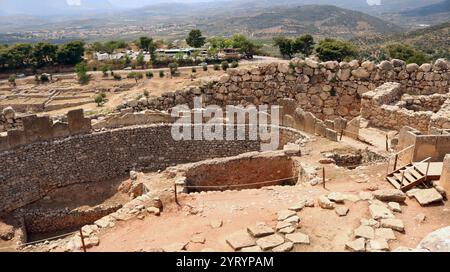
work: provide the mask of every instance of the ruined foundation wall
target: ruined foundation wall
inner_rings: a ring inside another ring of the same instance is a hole
[[[51,210],[47,209],[38,210],[34,209],[30,210],[22,211],[21,214],[23,216],[26,227],[27,233],[44,233],[57,231],[79,227],[89,224],[120,209],[123,205],[117,204],[106,206],[102,205],[87,209],[80,208],[68,211],[67,209],[55,209]]]
[[[39,142],[18,147],[12,150],[0,152],[0,163],[1,167],[0,178],[0,212],[10,211],[42,198],[50,190],[78,183],[104,181],[114,178],[127,176],[130,170],[134,169],[155,170],[163,169],[172,165],[203,160],[209,158],[231,156],[246,152],[260,150],[260,143],[256,141],[173,141],[171,133],[171,127],[167,125],[153,125],[149,126],[126,128],[69,137],[64,139]]]
[[[398,103],[402,94],[402,87],[400,83],[388,82],[377,88],[362,95],[361,108],[361,116],[369,121],[371,125],[386,128],[398,130],[406,126],[411,127],[420,131],[423,133],[428,133],[433,126],[435,127],[442,128],[443,124],[438,122],[432,122],[432,119],[437,120],[438,116],[443,114],[439,112],[435,113],[432,111],[416,111],[408,109],[402,103]]]
[[[414,153],[413,160],[417,162],[425,159],[428,157],[432,157],[431,161],[442,162],[445,156],[450,153],[450,135],[420,135],[416,136]]]

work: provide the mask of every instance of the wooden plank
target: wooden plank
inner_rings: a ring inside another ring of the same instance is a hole
[[[401,187],[400,183],[394,178],[392,177],[387,177],[388,182],[390,182],[396,189],[400,189]]]
[[[408,172],[411,174],[417,179],[419,179],[423,177],[424,177],[424,175],[420,173],[420,172],[415,169],[412,169]]]
[[[405,192],[411,189],[424,182],[425,181],[425,177],[424,177],[420,179],[418,179],[418,180],[407,185],[402,187],[401,189],[404,193]]]

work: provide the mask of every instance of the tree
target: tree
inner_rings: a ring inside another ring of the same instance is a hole
[[[294,53],[292,44],[292,40],[289,39],[284,37],[277,37],[273,39],[274,41],[274,45],[277,46],[278,46],[279,50],[283,57],[291,59]]]
[[[294,40],[292,44],[292,48],[293,52],[297,53],[301,53],[306,56],[308,56],[312,53],[315,44],[314,39],[311,35],[307,34],[299,37]]]
[[[86,63],[84,62],[79,62],[75,67],[75,71],[77,75],[79,83],[81,84],[85,84],[89,82],[89,75],[87,74],[88,70],[88,67]]]
[[[329,60],[343,61],[344,59],[353,58],[357,56],[358,52],[352,43],[346,41],[331,39],[326,39],[321,41],[318,45],[316,49],[317,54],[322,61],[331,61]]]
[[[155,56],[156,49],[156,45],[152,38],[147,37],[143,36],[144,37],[140,37],[138,43],[140,48],[143,50],[148,51],[151,56],[152,61],[156,60],[156,54]]]
[[[186,40],[187,44],[192,47],[196,48],[200,48],[201,47],[205,44],[206,40],[206,38],[202,36],[202,34],[200,30],[198,29],[194,29],[192,30],[191,30]]]
[[[33,61],[36,65],[37,67],[41,67],[47,64],[53,63],[56,59],[56,55],[58,48],[58,46],[47,43],[42,42],[37,44],[33,47]]]
[[[66,44],[59,47],[57,51],[56,56],[58,63],[63,64],[76,64],[82,61],[82,60],[84,53],[84,42],[78,41],[73,41],[75,42],[70,42]]]
[[[99,107],[103,104],[104,100],[104,96],[102,94],[98,94],[95,98],[94,101],[97,105]]]
[[[408,63],[416,63],[420,65],[427,62],[428,60],[427,56],[421,51],[416,50],[409,46],[410,45],[400,44],[392,44],[387,46],[387,49],[391,58],[400,59],[405,61]]]
[[[136,64],[139,66],[141,66],[141,68],[144,68],[145,61],[144,56],[145,55],[141,52],[140,51],[136,58]]]

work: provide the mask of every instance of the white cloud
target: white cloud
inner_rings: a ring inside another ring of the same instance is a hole
[[[380,2],[383,0],[366,0],[367,4],[371,6],[379,5],[383,4]]]
[[[81,4],[81,0],[66,0],[67,4],[71,6],[80,6]]]

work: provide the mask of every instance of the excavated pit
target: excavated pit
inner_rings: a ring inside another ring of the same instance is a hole
[[[268,152],[256,154],[255,153],[245,154],[230,158],[210,160],[194,164],[187,169],[184,191],[188,193],[204,191],[213,191],[236,190],[262,188],[260,187],[279,185],[295,185],[299,177],[299,168],[291,157],[287,156],[282,152]]]
[[[326,158],[333,159],[335,164],[340,167],[345,167],[349,169],[354,169],[359,166],[368,163],[382,161],[386,159],[385,157],[375,152],[365,149],[342,148],[338,148],[331,151],[325,152],[321,154]]]
[[[51,192],[44,198],[34,203],[28,205],[16,211],[15,216],[21,218],[26,232],[26,242],[32,242],[53,237],[78,230],[82,226],[93,223],[97,220],[120,209],[122,205],[130,200],[129,196],[125,193],[120,191],[120,186],[123,182],[123,179],[117,179],[112,181],[83,184],[76,184],[57,189]]]

